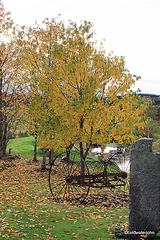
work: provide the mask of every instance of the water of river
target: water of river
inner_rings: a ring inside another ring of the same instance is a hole
[[[98,158],[100,155],[109,158],[107,157],[111,156],[115,154],[116,156],[117,149],[116,145],[109,145],[108,147],[108,145],[102,148],[100,147],[94,148],[92,148],[90,152],[90,155],[95,156],[93,157]],[[129,153],[124,147],[121,155],[117,155],[116,159],[116,163],[122,171],[124,171],[128,173],[130,172],[130,158]]]

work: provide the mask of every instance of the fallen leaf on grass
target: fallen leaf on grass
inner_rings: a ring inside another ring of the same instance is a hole
[[[64,231],[61,233],[66,233],[70,231],[68,230]]]

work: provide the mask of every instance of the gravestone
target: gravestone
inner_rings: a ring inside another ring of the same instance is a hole
[[[158,228],[160,225],[160,152],[156,153],[157,152],[152,152],[152,139],[148,138],[142,138],[133,143],[131,148],[130,161],[131,161],[130,170],[130,188],[129,211],[129,232],[153,231],[157,232]]]

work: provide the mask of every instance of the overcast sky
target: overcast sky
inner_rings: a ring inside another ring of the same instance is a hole
[[[61,14],[59,19],[65,21],[70,20],[78,22],[81,20],[91,21],[94,25],[94,29],[96,32],[96,38],[99,42],[103,39],[106,40],[104,44],[107,53],[113,51],[115,55],[121,56],[125,56],[126,65],[132,74],[136,74],[141,76],[141,80],[138,81],[133,90],[140,88],[143,93],[160,94],[160,0],[42,0],[2,0],[6,11],[10,11],[14,22],[20,25],[33,26],[36,20],[40,23],[45,17],[54,18],[59,14]]]

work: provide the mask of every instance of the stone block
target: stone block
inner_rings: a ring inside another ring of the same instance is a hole
[[[160,225],[160,152],[156,153],[157,152],[152,152],[152,139],[148,138],[141,138],[132,144],[130,156],[131,165],[130,166],[130,181],[129,214],[129,231],[137,231],[135,232],[144,231],[153,231],[157,232],[157,230]]]

